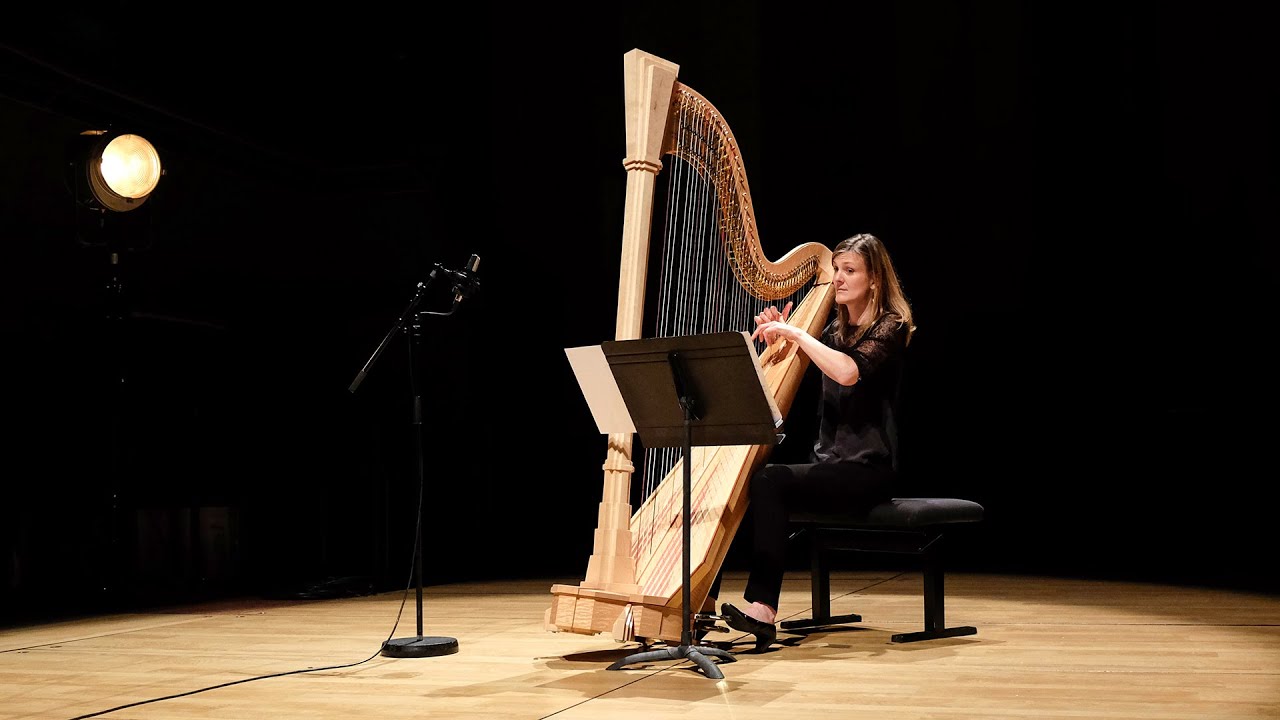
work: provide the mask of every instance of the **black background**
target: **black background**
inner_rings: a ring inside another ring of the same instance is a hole
[[[423,421],[427,582],[526,577],[581,578],[590,553],[605,450],[562,350],[613,339],[625,180],[622,54],[637,47],[680,64],[680,77],[725,114],[743,151],[763,246],[772,258],[799,244],[873,231],[888,243],[917,314],[905,440],[906,493],[979,500],[988,514],[955,561],[962,569],[1208,584],[1275,591],[1268,546],[1276,496],[1272,453],[1277,380],[1268,355],[1276,282],[1276,57],[1262,18],[1225,5],[1191,11],[1153,4],[1049,8],[1037,3],[926,4],[716,4],[575,11],[473,4],[446,10],[297,17],[224,12],[149,16],[120,4],[6,24],[0,55],[5,413],[0,571],[6,617],[112,608],[233,593],[299,594],[402,587],[408,581],[418,491],[408,333],[397,333],[354,393],[348,389],[437,263],[456,268],[478,253],[482,288],[452,316],[427,320],[413,349]],[[144,134],[158,146],[167,169],[157,193],[136,211],[101,218],[78,207],[68,177],[79,131],[105,127]],[[422,307],[446,309],[449,288],[431,285]]]

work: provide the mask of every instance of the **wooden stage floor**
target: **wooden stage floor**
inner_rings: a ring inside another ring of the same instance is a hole
[[[710,720],[833,718],[1116,718],[1189,719],[1280,718],[1280,597],[1230,590],[1062,578],[952,573],[947,584],[947,624],[977,626],[977,635],[898,645],[889,636],[923,626],[920,574],[913,572],[833,572],[833,613],[860,612],[862,624],[778,635],[781,643],[765,653],[753,653],[749,635],[712,633],[707,640],[732,652],[737,661],[721,664],[724,680],[709,680],[683,659],[609,670],[608,665],[641,649],[606,637],[547,632],[542,626],[551,584],[581,579],[498,581],[426,587],[423,634],[457,638],[457,654],[422,658],[388,658],[378,654],[384,639],[416,636],[414,592],[312,601],[245,600],[0,629],[0,718],[226,719],[230,720],[484,718],[703,718]],[[806,574],[791,573],[784,589],[780,618],[807,616],[810,600]],[[726,575],[723,599],[741,604],[742,574]]]

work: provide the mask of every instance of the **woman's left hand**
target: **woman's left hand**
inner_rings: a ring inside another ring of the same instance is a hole
[[[754,320],[757,326],[750,337],[754,340],[764,336],[764,328],[766,325],[783,323],[787,320],[794,303],[789,301],[784,308],[780,311],[774,306],[771,305],[755,316]],[[773,338],[766,338],[766,343],[772,343]]]
[[[762,324],[757,327],[755,335],[763,337],[766,343],[772,345],[777,339],[788,340],[796,340],[800,331],[796,326],[788,324],[784,321],[770,321]]]

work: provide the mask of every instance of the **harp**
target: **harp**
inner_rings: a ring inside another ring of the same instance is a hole
[[[795,301],[789,321],[817,337],[828,319],[832,304],[830,248],[818,242],[801,243],[772,261],[761,248],[743,159],[728,123],[704,97],[676,80],[678,65],[636,49],[624,55],[627,154],[623,162],[627,175],[617,313],[616,340],[638,339],[646,332],[658,337],[748,329],[750,318],[766,305]],[[637,447],[631,434],[608,435],[602,494],[586,576],[579,585],[555,584],[543,624],[548,631],[612,635],[618,642],[680,641],[684,615],[682,557],[683,466],[671,449]],[[692,488],[690,600],[696,611],[705,603],[747,507],[747,484],[752,473],[764,463],[773,445],[696,447],[690,455]],[[794,345],[774,344],[759,355],[766,386],[785,418],[809,361]],[[645,305],[657,305],[651,327],[645,327]],[[650,240],[656,214],[661,217],[659,236]],[[633,489],[641,489],[638,508],[632,513]],[[656,289],[646,285],[651,274],[659,278]],[[664,194],[658,194],[660,176],[665,177]]]

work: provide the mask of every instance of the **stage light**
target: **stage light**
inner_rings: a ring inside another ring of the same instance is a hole
[[[117,212],[131,211],[141,206],[155,190],[164,171],[158,151],[147,139],[135,134],[112,134],[107,131],[91,130],[80,134],[90,140],[88,154],[84,159],[82,169],[92,196],[102,208]]]

